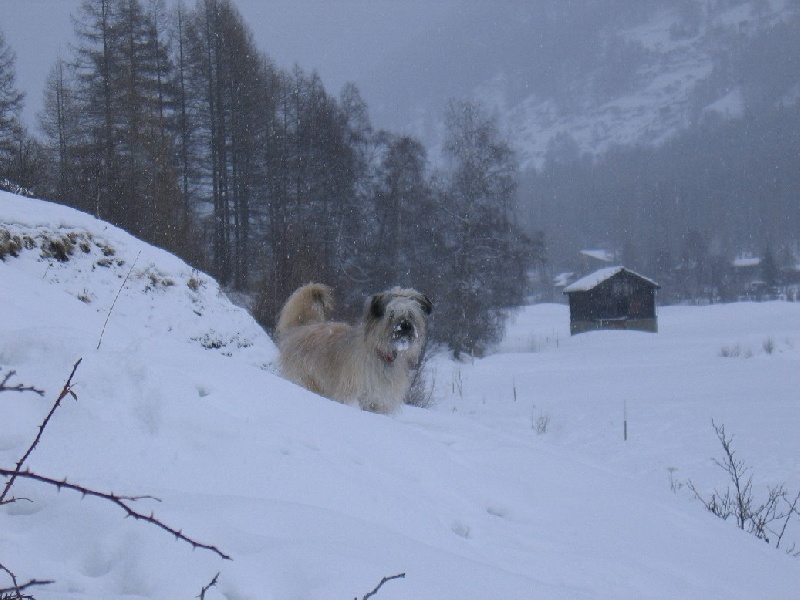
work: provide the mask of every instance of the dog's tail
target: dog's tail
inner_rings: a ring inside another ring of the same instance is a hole
[[[315,283],[309,283],[297,289],[289,298],[283,307],[275,330],[275,334],[278,340],[289,330],[294,327],[325,321],[333,308],[333,296],[331,288],[327,285]]]

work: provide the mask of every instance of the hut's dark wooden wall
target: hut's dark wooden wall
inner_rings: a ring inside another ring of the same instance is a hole
[[[656,301],[656,285],[628,271],[621,271],[590,290],[569,292],[571,330],[572,334],[595,329],[633,329],[649,331],[657,331]]]

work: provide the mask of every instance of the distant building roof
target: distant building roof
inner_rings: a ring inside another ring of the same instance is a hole
[[[753,257],[752,255],[740,255],[732,261],[732,266],[738,268],[756,267],[760,265],[761,259],[757,257]]]
[[[595,259],[602,262],[612,263],[616,260],[614,253],[610,252],[606,250],[581,250],[579,254],[587,257]]]
[[[573,272],[564,272],[560,273],[554,277],[554,287],[564,287],[568,285],[569,281],[573,278],[574,274]]]
[[[628,273],[650,284],[654,287],[659,288],[660,286],[652,280],[627,269],[621,266],[614,266],[601,269],[578,280],[565,288],[563,293],[568,293],[588,291],[596,287],[605,281],[623,271]]]

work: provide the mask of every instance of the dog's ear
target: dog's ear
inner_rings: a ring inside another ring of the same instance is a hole
[[[384,316],[387,303],[387,295],[384,293],[380,293],[372,296],[369,302],[369,314],[376,319],[380,319]]]
[[[414,299],[419,303],[422,310],[426,315],[431,315],[433,308],[433,304],[431,300],[427,295],[423,294],[417,294]]]

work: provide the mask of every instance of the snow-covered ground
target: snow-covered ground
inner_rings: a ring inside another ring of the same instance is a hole
[[[0,378],[15,369],[9,384],[36,385],[47,393],[0,393],[0,468],[11,469],[30,444],[78,358],[83,358],[71,383],[77,399],[65,398],[26,464],[36,473],[121,495],[150,495],[131,506],[231,556],[232,561],[190,546],[151,525],[130,519],[108,502],[18,478],[11,492],[20,500],[0,507],[0,564],[16,574],[19,583],[44,578],[55,582],[28,590],[40,599],[192,598],[219,573],[205,599],[320,599],[364,597],[386,576],[405,573],[405,578],[385,582],[376,599],[591,598],[791,598],[800,591],[800,561],[709,514],[682,484],[690,478],[702,492],[725,488],[726,476],[711,460],[722,452],[710,422],[726,425],[738,456],[752,467],[755,495],[780,482],[796,493],[800,484],[800,305],[785,303],[660,308],[659,333],[597,332],[569,337],[567,308],[559,305],[531,306],[517,313],[498,352],[486,359],[459,363],[438,355],[429,364],[435,405],[427,410],[407,407],[387,418],[318,398],[275,375],[276,347],[244,311],[230,304],[210,277],[100,221],[63,207],[0,192],[0,248],[16,235],[23,249],[0,262]],[[68,261],[59,262],[56,239],[73,248]],[[783,543],[800,542],[796,521]],[[627,412],[628,440],[623,441],[623,417]],[[0,571],[0,589],[11,584]]]

